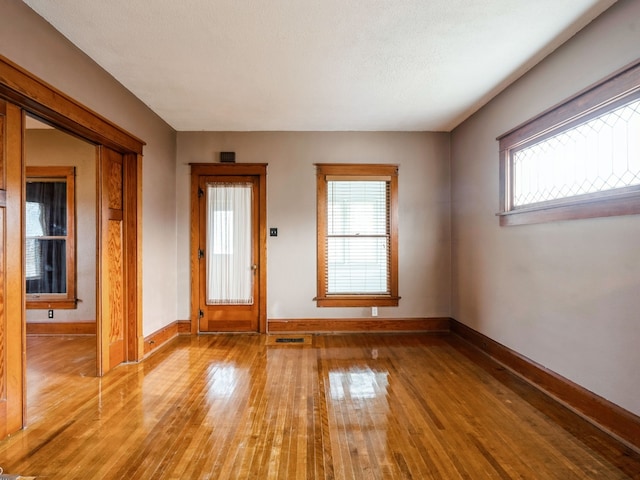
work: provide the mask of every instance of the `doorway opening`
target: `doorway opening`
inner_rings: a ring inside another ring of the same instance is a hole
[[[49,402],[47,392],[56,391],[59,386],[50,383],[63,374],[77,376],[93,376],[97,373],[96,322],[97,249],[96,238],[96,168],[97,146],[41,121],[28,113],[25,117],[24,143],[25,185],[24,217],[25,284],[26,306],[27,418],[34,419],[33,408],[46,409]]]
[[[95,170],[95,253],[93,257],[96,267],[94,286],[95,296],[95,375],[102,376],[121,362],[140,360],[144,352],[142,332],[141,215],[142,141],[11,62],[0,55],[0,169],[3,173],[0,177],[0,264],[5,266],[0,272],[0,351],[5,352],[0,359],[0,439],[26,426],[26,339],[27,321],[26,302],[51,301],[52,308],[44,307],[48,320],[57,320],[57,312],[84,299],[69,289],[67,259],[69,255],[66,244],[70,238],[68,230],[55,228],[52,235],[31,231],[32,264],[28,273],[31,281],[29,300],[26,293],[27,274],[25,258],[26,164],[24,156],[27,114],[93,145]],[[64,257],[65,273],[43,281],[39,264],[50,260],[48,256]],[[74,173],[55,176],[56,187],[46,186],[50,197],[61,194],[64,182],[60,178],[75,179]],[[33,205],[33,214],[37,219],[39,206]],[[53,310],[54,318],[50,319],[49,310]],[[53,280],[56,286],[46,284]]]

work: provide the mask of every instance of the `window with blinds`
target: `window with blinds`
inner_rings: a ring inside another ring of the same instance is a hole
[[[41,166],[27,166],[26,170],[25,203],[25,277],[26,309],[49,309],[54,307],[60,309],[76,309],[75,219],[75,167]]]
[[[397,305],[397,166],[383,165],[347,165],[323,164],[318,166],[318,294],[316,300],[319,306],[374,306]]]
[[[332,180],[327,182],[327,234],[326,238],[327,264],[326,272],[327,294],[389,294],[389,211],[388,204],[389,182],[384,180],[373,181],[359,180]]]

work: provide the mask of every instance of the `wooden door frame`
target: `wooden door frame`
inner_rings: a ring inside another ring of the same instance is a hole
[[[141,156],[132,153],[122,154],[122,202],[122,234],[124,293],[123,313],[124,317],[124,361],[140,361],[143,352],[142,335],[136,333],[142,331],[141,320],[141,285],[137,277],[141,270],[141,246],[138,221],[141,216],[141,201],[137,180],[141,178]],[[105,208],[105,198],[110,194],[104,191],[105,177],[108,173],[105,169],[106,163],[104,146],[98,146],[97,151],[96,180],[98,195],[96,220],[99,239],[97,251],[96,287],[96,329],[101,335],[97,336],[97,375],[102,376],[115,366],[110,356],[109,339],[111,326],[105,314],[102,291],[102,284],[108,280],[107,266],[109,262],[108,253],[108,236],[105,229],[106,221],[110,214],[109,208]]]
[[[267,267],[266,250],[266,200],[267,196],[266,187],[266,179],[267,163],[191,163],[191,219],[190,223],[191,271],[191,314],[190,318],[192,335],[197,335],[199,331],[199,312],[200,308],[199,287],[199,272],[200,264],[198,256],[200,233],[200,227],[199,198],[198,193],[200,176],[254,176],[259,177],[259,232],[258,239],[259,243],[258,273],[259,310],[258,331],[266,334]]]
[[[126,160],[126,168],[125,196],[127,203],[125,214],[124,243],[128,257],[125,273],[126,280],[125,323],[129,331],[129,342],[127,346],[127,358],[131,361],[139,361],[144,353],[144,339],[142,335],[141,286],[142,279],[141,258],[141,211],[142,153],[144,142],[12,62],[0,54],[0,97],[55,127],[88,141],[98,146],[105,145],[123,154]],[[25,312],[23,307],[21,317],[22,334],[20,359],[23,379],[23,386],[21,399],[24,427],[26,420],[25,382],[26,368]],[[16,158],[12,167],[21,171],[23,180],[25,165],[23,154],[19,162]],[[21,271],[24,270],[24,259],[20,255]],[[15,273],[12,282],[20,282]],[[24,288],[22,288],[22,304],[24,305]],[[103,332],[97,331],[98,341]],[[99,311],[95,321],[99,322]],[[98,229],[98,238],[102,238]]]
[[[26,403],[24,399],[26,387],[25,362],[26,329],[24,324],[25,312],[24,234],[24,223],[22,217],[25,187],[25,170],[22,163],[24,115],[21,108],[13,103],[3,101],[0,105],[0,114],[3,118],[0,125],[3,130],[0,148],[0,169],[0,221],[5,225],[0,240],[0,293],[0,351],[3,356],[0,362],[0,390],[0,439],[20,429],[24,424],[26,416]]]

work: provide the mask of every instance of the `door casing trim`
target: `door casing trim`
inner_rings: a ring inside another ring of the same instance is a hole
[[[267,163],[237,163],[232,164],[212,163],[191,163],[191,208],[190,231],[191,291],[191,311],[190,318],[192,335],[197,335],[199,331],[199,261],[198,257],[199,243],[199,200],[198,196],[199,176],[254,176],[259,177],[259,244],[258,248],[259,256],[258,263],[259,267],[258,271],[259,311],[258,327],[260,333],[266,333],[267,322],[266,317],[267,290],[266,225],[266,200],[267,196],[266,187]]]

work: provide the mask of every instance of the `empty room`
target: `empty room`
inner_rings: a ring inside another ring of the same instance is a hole
[[[640,2],[636,0],[402,0],[309,1],[277,0],[94,1],[0,0],[0,347],[0,479],[640,479]]]

